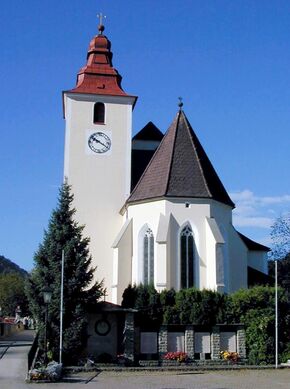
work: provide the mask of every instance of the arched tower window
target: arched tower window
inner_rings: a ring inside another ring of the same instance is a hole
[[[154,283],[154,238],[152,230],[149,227],[145,232],[143,239],[143,281],[144,285]]]
[[[192,229],[188,223],[182,230],[180,234],[180,276],[181,274],[180,285],[181,289],[185,288],[189,288],[194,286],[194,266],[195,262],[194,253],[194,239]]]
[[[105,107],[104,103],[98,102],[94,104],[94,113],[93,122],[96,123],[104,123],[105,119]]]

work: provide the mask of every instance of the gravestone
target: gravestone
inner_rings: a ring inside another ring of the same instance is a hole
[[[167,351],[170,352],[180,351],[184,352],[185,350],[185,339],[184,332],[168,332],[168,338]]]
[[[209,332],[195,332],[195,353],[206,354],[207,354],[211,352],[210,341],[211,337]]]
[[[140,343],[140,350],[141,354],[154,354],[158,352],[157,343],[157,332],[141,332],[140,335],[141,340]]]
[[[237,352],[236,335],[236,333],[235,332],[231,332],[227,331],[229,332],[221,332],[220,335],[220,350],[223,351]]]

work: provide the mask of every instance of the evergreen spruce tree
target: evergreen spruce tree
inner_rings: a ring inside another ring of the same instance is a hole
[[[43,288],[48,285],[52,290],[52,298],[48,308],[48,347],[55,360],[58,360],[60,330],[60,299],[61,277],[61,258],[63,249],[65,254],[64,277],[64,305],[63,328],[63,363],[73,363],[78,359],[86,341],[86,305],[96,302],[104,293],[103,282],[93,282],[93,276],[95,269],[91,267],[91,258],[88,247],[89,239],[82,237],[83,226],[78,225],[74,218],[75,210],[72,206],[73,197],[68,184],[64,183],[60,190],[57,208],[52,212],[47,231],[45,231],[43,241],[34,257],[35,266],[32,272],[28,283],[27,290],[31,312],[36,320],[39,331],[39,345],[44,350],[45,306],[43,300]]]

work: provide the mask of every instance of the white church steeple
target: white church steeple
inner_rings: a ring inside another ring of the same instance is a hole
[[[77,220],[81,224],[85,225],[84,236],[90,237],[90,249],[93,259],[93,263],[97,268],[96,276],[99,280],[104,279],[108,295],[108,300],[112,299],[111,290],[113,282],[113,253],[112,244],[122,225],[122,216],[118,213],[130,192],[131,162],[132,110],[137,98],[126,94],[121,87],[121,76],[112,64],[111,44],[107,37],[103,35],[104,27],[101,23],[99,27],[99,33],[91,41],[89,45],[86,64],[78,72],[76,85],[73,89],[63,92],[64,112],[66,122],[65,145],[65,159],[64,174],[72,188]]]

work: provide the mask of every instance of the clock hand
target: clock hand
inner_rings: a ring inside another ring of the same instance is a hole
[[[102,146],[107,147],[107,145],[106,145],[99,140],[95,137],[93,137],[93,140],[96,141],[96,142],[101,144]]]

